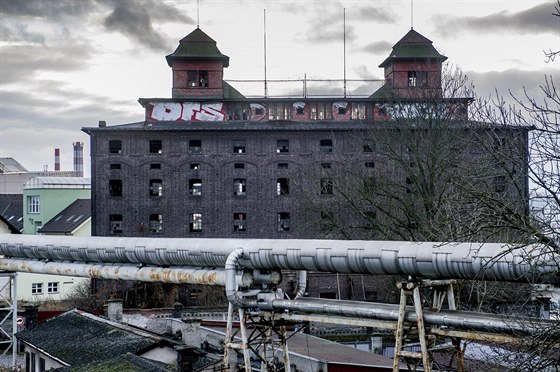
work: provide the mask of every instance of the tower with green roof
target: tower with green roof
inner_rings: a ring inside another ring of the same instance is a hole
[[[223,69],[229,66],[229,57],[221,53],[217,47],[216,42],[199,28],[197,28],[182,39],[174,52],[166,57],[168,65],[172,68],[173,74],[172,97],[175,98],[198,97],[223,99],[228,91],[224,86],[223,77]]]
[[[384,68],[385,85],[372,95],[372,97],[381,98],[385,97],[406,98],[440,98],[442,94],[441,78],[442,68],[442,64],[447,58],[435,49],[431,41],[413,29],[412,29],[394,45],[390,54],[379,66]]]

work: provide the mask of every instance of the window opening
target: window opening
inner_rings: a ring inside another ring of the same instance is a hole
[[[234,231],[246,231],[246,213],[234,213],[233,220],[234,218]]]
[[[121,168],[121,164],[117,163],[111,163],[110,166],[110,170],[120,170]]]
[[[245,140],[235,140],[233,143],[233,152],[236,154],[245,154],[246,152],[246,144]]]
[[[196,154],[201,153],[202,148],[201,147],[201,140],[190,140],[189,143],[189,152],[192,154]]]
[[[161,154],[162,152],[162,141],[160,140],[150,140],[149,143],[149,152],[153,154]]]
[[[161,179],[151,179],[149,182],[149,194],[150,196],[161,197],[162,195],[163,188],[162,181]]]
[[[246,195],[246,179],[238,178],[233,180],[233,192],[234,196],[241,196]]]
[[[189,231],[192,232],[201,232],[202,230],[202,214],[198,213],[194,213],[189,215]]]
[[[115,234],[122,233],[123,231],[123,219],[122,214],[111,214],[110,216],[109,214],[110,229],[111,233]]]
[[[161,164],[159,163],[151,163],[150,165],[150,169],[161,169]]]
[[[325,177],[320,179],[320,188],[321,186],[320,193],[322,195],[332,195],[333,193],[333,179],[330,177]]]
[[[110,140],[109,143],[109,153],[114,154],[120,154],[122,151],[122,141],[120,140]]]
[[[31,293],[34,294],[43,294],[43,283],[32,283],[31,289]]]
[[[245,164],[243,163],[234,163],[234,169],[243,169],[245,168]]]
[[[27,196],[28,206],[28,213],[40,213],[40,196],[38,195]]]
[[[162,215],[160,214],[150,214],[149,219],[149,229],[151,233],[156,234],[160,234],[162,231]]]
[[[285,232],[289,231],[290,227],[290,214],[286,212],[282,212],[277,214],[277,230],[280,232]]]
[[[59,291],[59,283],[57,282],[49,282],[47,288],[47,292],[50,293],[58,293]]]
[[[279,154],[285,154],[289,153],[289,140],[277,140],[277,147],[276,152]]]
[[[324,140],[320,140],[320,151],[323,153],[331,153],[333,150],[333,145],[332,140],[328,139],[322,139]]]
[[[190,179],[189,182],[189,194],[193,195],[194,196],[201,196],[202,192],[202,183],[201,179]]]
[[[122,184],[122,180],[118,179],[112,179],[110,180],[109,181],[109,188],[110,196],[121,196],[123,195]]]
[[[277,195],[281,196],[288,195],[289,195],[289,179],[287,178],[278,178],[277,181]]]

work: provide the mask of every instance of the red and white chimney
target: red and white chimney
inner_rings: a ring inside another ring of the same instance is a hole
[[[60,171],[60,149],[56,148],[55,149],[55,159],[54,170],[56,171]]]
[[[83,143],[81,142],[74,142],[73,145],[73,169],[76,173],[77,177],[83,177]]]

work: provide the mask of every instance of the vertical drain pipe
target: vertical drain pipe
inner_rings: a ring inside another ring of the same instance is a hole
[[[237,261],[243,257],[243,248],[237,248],[229,254],[226,260],[225,267],[225,276],[226,296],[229,302],[236,307],[238,307],[241,305],[242,301],[237,291],[236,275],[237,267]]]

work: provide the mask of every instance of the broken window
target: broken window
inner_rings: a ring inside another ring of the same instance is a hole
[[[193,170],[199,170],[200,168],[200,163],[190,163],[190,169]]]
[[[159,163],[151,163],[150,165],[150,169],[161,169],[161,164]]]
[[[321,140],[320,141],[320,152],[325,153],[331,153],[333,150],[333,144],[332,140],[328,139],[323,139]]]
[[[123,232],[123,218],[121,214],[110,214],[109,216],[110,228],[110,232],[114,234],[121,233]]]
[[[149,152],[153,154],[161,154],[162,152],[162,141],[160,140],[150,140],[149,143]]]
[[[351,119],[354,120],[364,120],[366,117],[366,112],[365,105],[364,103],[360,103],[354,102],[352,104]]]
[[[325,169],[331,169],[332,167],[332,163],[321,163],[321,167]]]
[[[161,179],[150,179],[149,182],[149,194],[150,196],[161,197],[162,195],[162,190],[163,188]]]
[[[110,166],[110,170],[120,170],[121,168],[121,164],[117,163],[111,163]]]
[[[290,227],[290,214],[286,212],[282,212],[277,214],[277,230],[280,232],[285,232],[289,231]]]
[[[281,169],[288,169],[289,167],[289,163],[278,163],[278,168]]]
[[[234,169],[243,169],[245,168],[245,164],[243,163],[234,163]]]
[[[208,71],[202,70],[197,71],[195,70],[188,70],[187,73],[187,86],[190,87],[208,87]]]
[[[192,232],[201,232],[202,230],[202,214],[198,213],[194,213],[189,215],[189,231]]]
[[[122,196],[122,180],[118,179],[112,179],[110,180],[109,181],[109,188],[110,196]]]
[[[366,153],[373,153],[374,149],[374,147],[373,143],[368,141],[369,142],[364,143],[363,146],[363,152]]]
[[[202,147],[201,149],[202,143],[201,145],[201,140],[190,140],[189,143],[189,153],[193,154],[197,154],[201,153]]]
[[[235,178],[233,182],[233,192],[234,196],[241,196],[246,195],[246,179],[239,178]]]
[[[277,145],[276,152],[279,154],[285,154],[289,153],[289,140],[277,140]]]
[[[278,178],[277,181],[277,195],[281,196],[285,195],[289,195],[289,179],[287,178]]]
[[[189,194],[195,196],[201,196],[202,192],[202,183],[201,179],[190,179],[189,182]]]
[[[368,168],[374,168],[375,166],[375,162],[365,162],[365,167]]]
[[[427,85],[427,72],[425,71],[408,71],[408,86],[411,87],[423,87]]]
[[[325,177],[320,179],[320,194],[323,195],[332,195],[333,193],[333,179],[330,177]]]
[[[120,154],[122,151],[122,141],[120,140],[110,140],[109,143],[109,153],[114,154]]]
[[[236,154],[245,154],[246,152],[246,144],[245,140],[234,140],[233,143],[233,153]]]
[[[234,226],[233,227],[234,231],[246,231],[246,213],[234,213],[233,218],[234,222]]]
[[[162,215],[160,214],[150,214],[149,219],[149,229],[150,233],[156,234],[160,234],[162,231]]]

